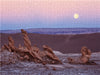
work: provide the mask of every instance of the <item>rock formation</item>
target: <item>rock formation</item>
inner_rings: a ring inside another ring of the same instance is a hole
[[[14,41],[12,37],[8,37],[9,43],[8,41],[8,46],[6,43],[3,47],[3,49],[7,49],[9,52],[13,52],[17,54],[18,59],[22,60],[22,61],[26,60],[30,61],[34,61],[36,63],[40,63],[44,64],[44,65],[48,63],[49,64],[61,64],[61,62],[58,57],[54,54],[52,49],[48,46],[47,45],[43,45],[43,49],[45,50],[41,51],[36,45],[32,46],[31,42],[28,36],[27,32],[22,29],[21,30],[21,31],[23,35],[24,43],[24,48],[23,45],[22,47],[20,43],[18,48],[17,49],[14,45]]]
[[[10,52],[6,50],[5,50],[1,52],[0,53],[0,66],[7,65],[8,64],[15,63],[18,59],[17,60],[17,56],[14,52]]]
[[[15,43],[12,37],[8,37],[8,44],[4,44],[4,46],[2,46],[2,51],[7,50],[12,53],[13,53],[13,56],[17,56],[18,60],[25,61],[32,61],[36,63],[42,63],[43,65],[48,64],[62,64],[62,63],[56,55],[54,54],[53,49],[46,45],[41,46],[43,47],[43,50],[40,50],[37,45],[33,45],[33,47],[26,31],[22,29],[21,30],[23,37],[24,41],[24,45],[23,47],[20,43],[18,48],[14,46],[14,42],[15,44],[16,40]],[[67,58],[69,63],[73,63],[84,64],[90,63],[90,60],[89,60],[91,56],[91,50],[86,47],[82,47],[81,51],[81,55],[78,59],[74,59],[70,57],[68,58]]]
[[[21,30],[21,31],[24,37],[24,43],[25,47],[29,50],[31,50],[31,43],[28,37],[28,36],[27,32],[22,29]]]
[[[81,50],[82,56],[80,58],[83,63],[85,63],[89,62],[89,60],[91,56],[91,50],[84,46],[84,48],[83,46]]]
[[[68,58],[67,58],[69,63],[74,63],[81,64],[85,64],[90,63],[91,64],[90,60],[89,60],[91,56],[91,50],[84,46],[83,48],[82,46],[81,52],[81,56],[78,58],[76,59],[75,57],[74,59],[70,57]]]
[[[68,63],[75,63],[74,59],[73,59],[70,57],[66,58],[68,59]]]
[[[61,62],[58,57],[54,54],[52,49],[48,46],[47,45],[43,45],[44,53],[45,51],[45,56],[46,56],[51,59],[52,59],[52,63],[58,62],[62,63]]]

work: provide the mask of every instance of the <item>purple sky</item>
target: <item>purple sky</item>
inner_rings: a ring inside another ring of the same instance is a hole
[[[1,15],[1,20],[0,27],[1,25],[1,30],[15,29],[19,29],[23,28],[27,29],[28,28],[78,28],[76,27],[83,28],[100,28],[100,1],[98,0],[49,0],[51,1],[47,0],[0,0],[1,5],[0,7]],[[75,13],[79,14],[79,18],[77,19],[76,19],[73,17]]]

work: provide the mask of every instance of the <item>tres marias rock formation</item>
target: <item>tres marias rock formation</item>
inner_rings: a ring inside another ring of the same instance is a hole
[[[14,45],[14,41],[12,37],[8,37],[9,42],[7,43],[9,44],[4,44],[3,48],[2,46],[2,50],[3,50],[7,49],[9,52],[13,52],[16,53],[16,54],[18,58],[19,59],[23,61],[27,60],[30,61],[34,61],[36,63],[42,63],[44,65],[48,63],[49,64],[62,64],[62,63],[59,59],[53,52],[52,48],[48,47],[50,46],[44,45],[43,46],[43,50],[40,50],[36,45],[32,46],[31,43],[31,42],[28,36],[27,32],[22,29],[21,30],[23,36],[24,42],[24,47],[20,45],[22,44],[19,44],[19,48],[15,47]]]

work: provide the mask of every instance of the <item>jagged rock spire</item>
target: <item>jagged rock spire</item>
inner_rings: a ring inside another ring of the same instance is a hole
[[[21,31],[24,37],[24,43],[25,47],[29,50],[31,50],[31,41],[29,39],[27,32],[22,29],[21,30]]]
[[[8,37],[9,42],[8,45],[13,51],[15,48],[14,43],[14,39],[13,41],[12,37]]]

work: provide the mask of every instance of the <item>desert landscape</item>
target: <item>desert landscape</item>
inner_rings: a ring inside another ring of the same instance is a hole
[[[86,28],[88,29],[82,28],[84,29],[76,28],[70,29],[66,28],[58,29],[60,28],[53,29],[49,29],[51,28],[47,29],[42,28],[40,29],[29,29],[25,30],[28,32],[28,35],[31,41],[32,45],[36,44],[34,45],[37,45],[42,51],[42,45],[47,45],[53,48],[54,50],[59,51],[63,53],[79,53],[81,48],[81,47],[86,46],[92,50],[92,52],[98,52],[100,49],[100,38],[99,40],[100,36],[100,28],[95,28],[97,29],[93,28],[92,29],[90,28]],[[0,34],[1,36],[1,40],[0,38],[1,45],[5,45],[3,44],[8,43],[8,37],[10,36],[14,39],[15,43],[15,45],[17,48],[20,43],[23,47],[24,43],[23,42],[23,37],[20,30],[13,30],[11,31],[1,31],[2,33]],[[47,34],[42,34],[45,32]],[[54,33],[56,32],[60,34],[58,34]],[[83,34],[82,32],[87,32]],[[74,31],[74,34],[71,33]],[[48,34],[51,33],[53,34]],[[63,33],[60,33],[61,32]]]
[[[1,10],[0,17],[0,75],[100,75],[100,0],[0,0],[0,12]]]
[[[3,75],[16,75],[14,74],[21,75],[95,75],[99,75],[100,71],[100,57],[99,40],[100,34],[98,33],[86,34],[68,35],[56,35],[40,34],[28,33],[24,30],[22,28],[21,33],[11,34],[6,34],[2,33],[1,36],[1,40],[0,61],[0,73]],[[63,42],[65,41],[65,43],[62,44],[61,39]],[[64,40],[66,39],[66,41]],[[86,41],[87,39],[87,43]],[[75,44],[76,43],[78,44]],[[73,44],[75,45],[72,45]]]

